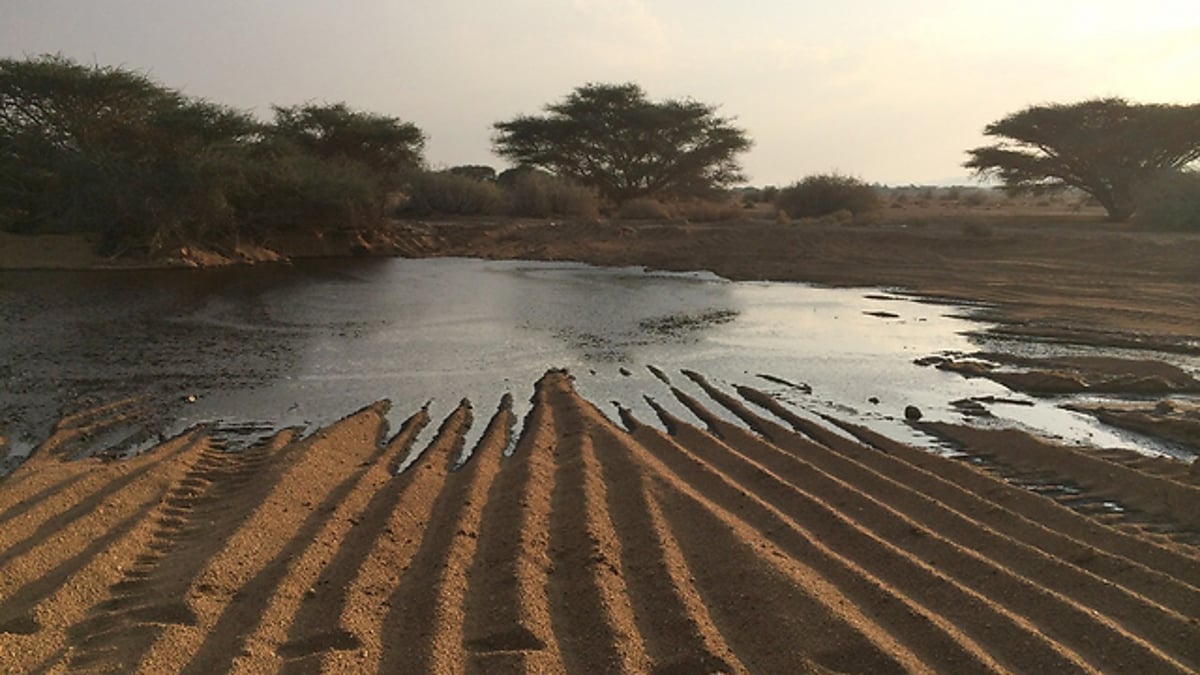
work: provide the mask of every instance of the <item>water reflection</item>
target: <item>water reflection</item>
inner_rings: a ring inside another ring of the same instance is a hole
[[[902,421],[905,405],[918,405],[930,419],[962,420],[952,401],[982,396],[1017,397],[998,384],[913,365],[914,357],[976,348],[964,333],[980,330],[966,309],[919,303],[865,289],[820,289],[796,284],[732,283],[707,274],[677,274],[559,264],[452,259],[410,260],[341,260],[205,271],[0,272],[0,377],[0,433],[27,446],[45,437],[61,410],[84,400],[102,401],[149,393],[161,407],[149,427],[164,434],[202,421],[257,432],[282,426],[325,424],[379,398],[393,400],[393,426],[426,403],[437,420],[467,397],[481,416],[491,412],[505,393],[514,394],[517,417],[524,417],[533,382],[550,367],[570,368],[582,393],[612,414],[615,401],[646,423],[656,419],[647,395],[674,415],[696,422],[646,366],[654,366],[690,395],[704,397],[679,371],[697,370],[718,386],[747,385],[773,393],[809,417],[835,413],[891,435],[930,445]],[[994,406],[993,413],[1070,439],[1126,447],[1140,442],[1043,401],[1030,406]]]

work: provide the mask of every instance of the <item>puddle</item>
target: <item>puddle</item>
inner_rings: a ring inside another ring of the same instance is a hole
[[[86,396],[100,401],[148,393],[161,408],[160,419],[146,422],[153,435],[169,435],[197,424],[216,422],[223,442],[232,449],[253,444],[279,428],[297,426],[311,431],[383,397],[392,401],[389,419],[393,434],[407,418],[428,404],[434,430],[464,397],[472,401],[474,420],[464,446],[472,449],[504,394],[512,394],[515,418],[524,421],[535,381],[549,368],[564,367],[574,373],[579,391],[617,422],[619,404],[642,423],[662,427],[647,397],[684,421],[701,424],[672,394],[666,380],[733,423],[745,426],[680,372],[695,371],[729,394],[739,385],[765,390],[804,417],[834,416],[942,452],[938,441],[915,431],[904,420],[905,407],[918,406],[927,420],[978,423],[953,401],[986,400],[987,424],[1019,424],[1073,442],[1156,451],[1145,438],[1115,431],[1084,415],[1060,409],[1061,400],[1033,400],[983,378],[970,379],[912,363],[919,357],[995,347],[976,335],[988,326],[972,319],[976,307],[918,301],[890,289],[832,289],[785,283],[733,283],[707,273],[682,274],[581,265],[448,259],[324,261],[213,270],[47,272],[0,272],[0,432],[19,456],[47,437],[61,410]]]

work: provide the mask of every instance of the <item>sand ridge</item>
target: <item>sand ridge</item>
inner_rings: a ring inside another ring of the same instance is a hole
[[[932,454],[849,424],[800,418],[762,391],[710,381],[701,373],[686,372],[699,396],[669,385],[671,373],[655,373],[695,419],[678,418],[650,399],[666,433],[621,409],[619,425],[574,391],[569,373],[550,370],[535,386],[529,414],[517,421],[508,395],[484,415],[466,400],[441,421],[418,409],[389,437],[383,400],[307,436],[288,429],[242,452],[225,451],[198,427],[130,460],[70,459],[59,450],[82,419],[101,427],[121,406],[84,411],[0,484],[0,660],[9,672],[1011,672],[1194,672],[1200,665],[1200,553],[1192,541],[1196,486],[1164,471],[1142,471],[1113,455],[1013,439],[1006,432],[938,426],[935,431],[1019,469],[1033,443],[1055,475],[1078,475],[1084,490],[1146,510],[1172,530],[1082,510],[1011,483],[994,469]],[[485,425],[474,448],[463,448],[469,427]]]

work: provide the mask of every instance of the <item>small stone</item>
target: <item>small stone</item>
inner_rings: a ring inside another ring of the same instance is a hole
[[[873,396],[867,399],[872,404],[877,405],[880,403],[880,399],[877,397]]]
[[[923,416],[922,411],[914,405],[907,405],[904,410],[904,415],[907,421],[914,422],[920,420]]]

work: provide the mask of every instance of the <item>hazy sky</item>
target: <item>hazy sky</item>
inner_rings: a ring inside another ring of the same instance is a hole
[[[355,107],[416,122],[429,135],[426,156],[435,168],[467,163],[505,165],[490,153],[491,123],[522,113],[533,113],[583,83],[636,81],[654,98],[687,97],[721,105],[721,114],[734,117],[756,142],[743,162],[752,184],[785,184],[812,172],[835,170],[890,184],[938,182],[963,177],[964,150],[983,143],[983,125],[1029,104],[1118,95],[1142,102],[1200,103],[1200,7],[1195,0],[822,0],[490,0],[0,0],[0,54],[16,57],[56,51],[81,61],[141,69],[165,85],[266,116],[270,104],[344,101]]]

